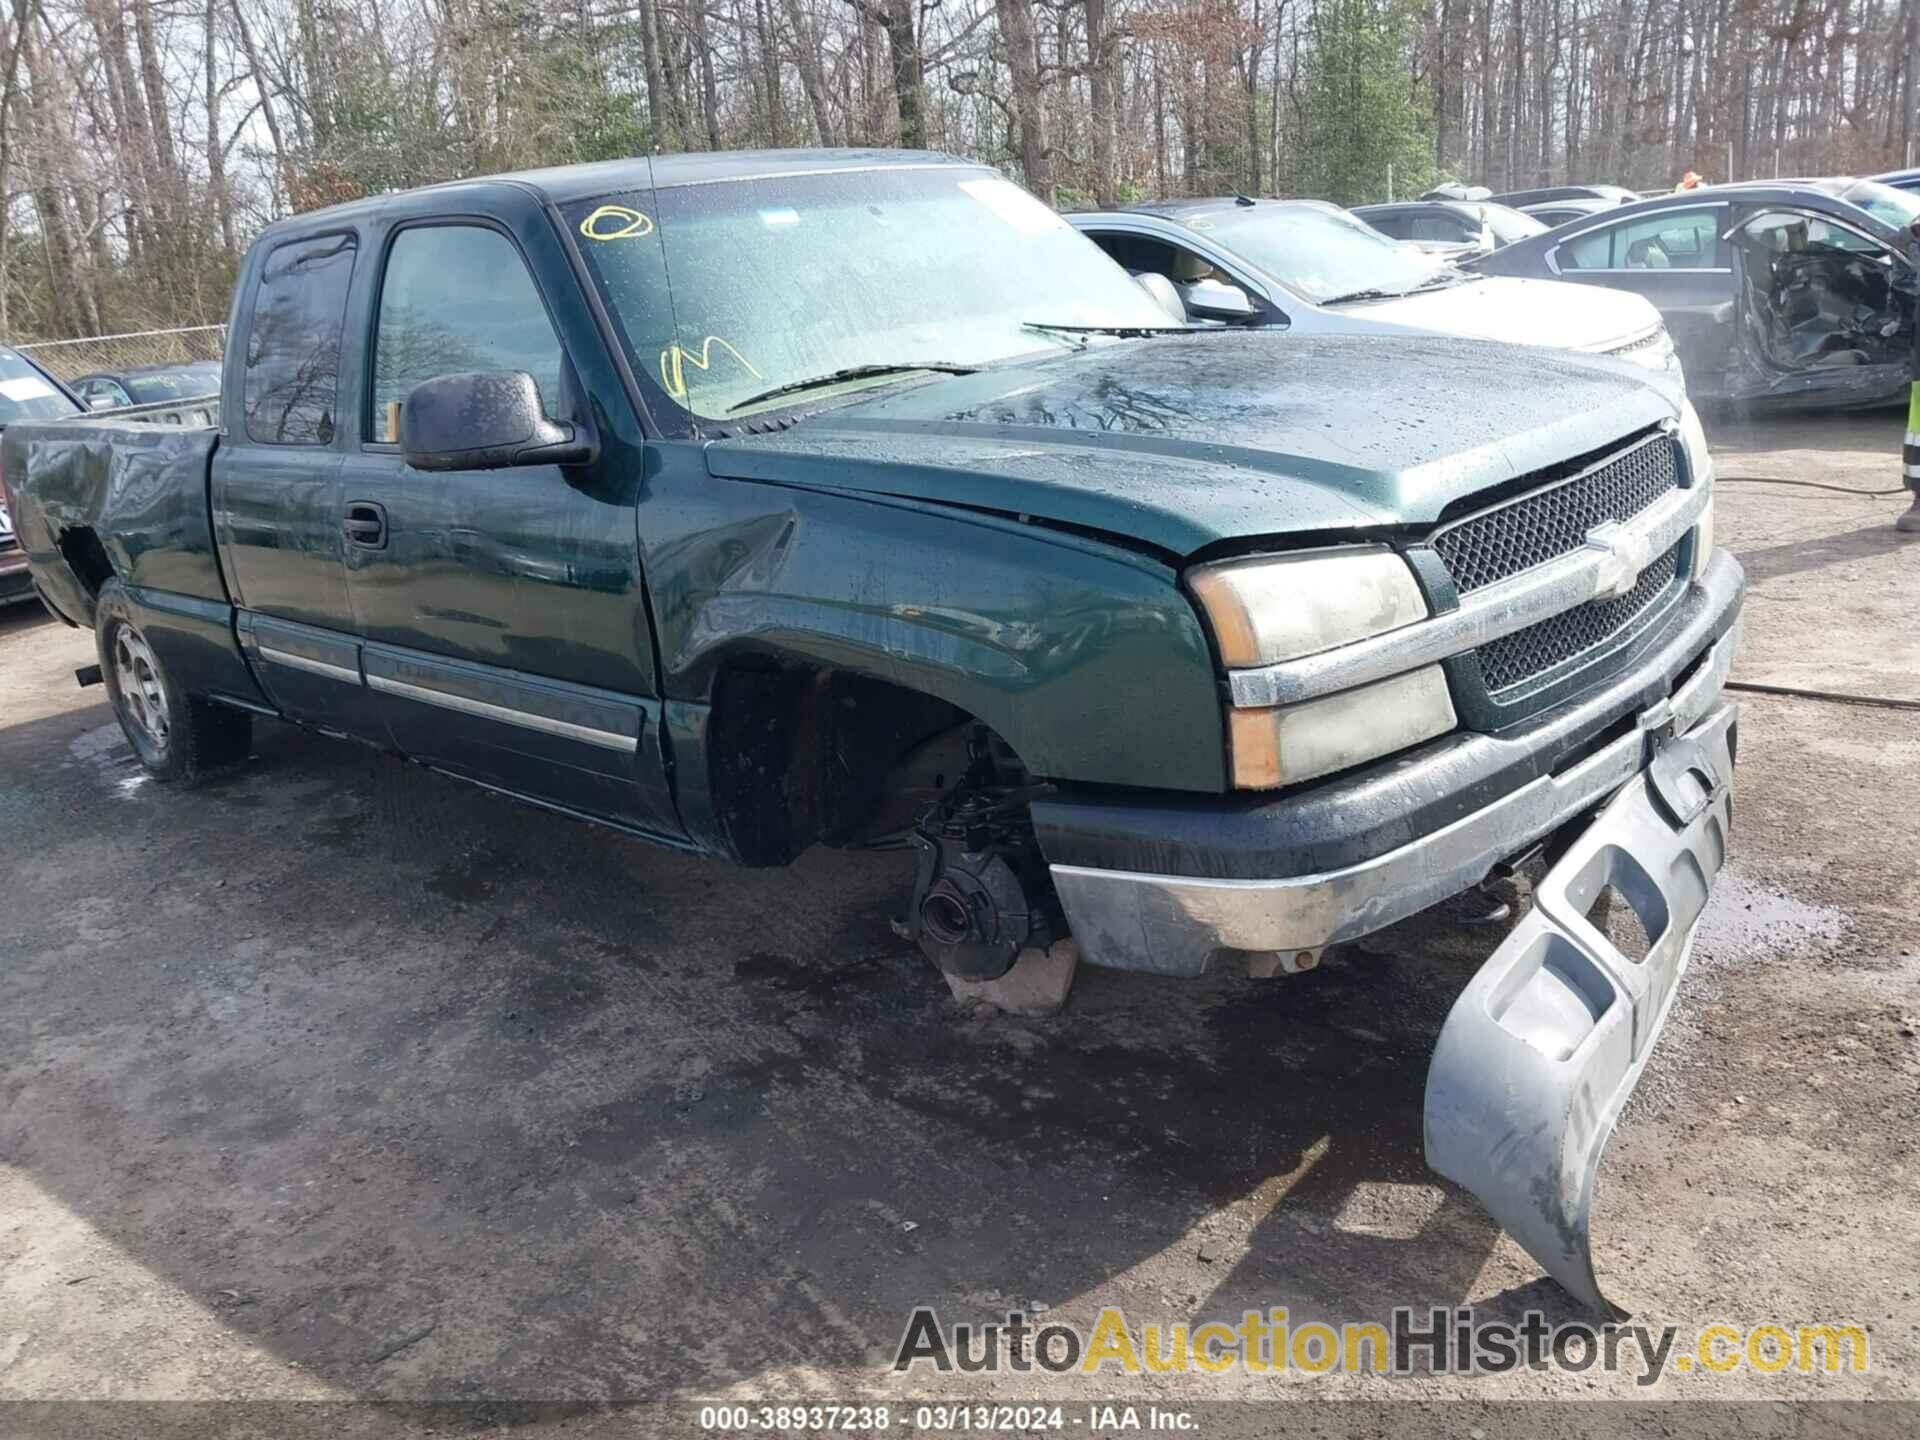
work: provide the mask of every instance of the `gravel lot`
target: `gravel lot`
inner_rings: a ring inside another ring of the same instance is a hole
[[[1054,1399],[1419,1398],[1920,1399],[1920,924],[1915,920],[1920,714],[1747,694],[1734,862],[1710,909],[1677,1016],[1609,1153],[1597,1206],[1597,1264],[1613,1298],[1646,1324],[1856,1319],[1871,1330],[1869,1375],[1684,1375],[1643,1390],[1631,1375],[1311,1376],[899,1379],[886,1366],[915,1303],[963,1320],[1031,1301],[1084,1326],[1105,1303],[1152,1321],[1193,1321],[1282,1304],[1299,1320],[1377,1318],[1399,1303],[1576,1313],[1474,1204],[1424,1169],[1418,1116],[1427,1057],[1445,1011],[1492,939],[1424,921],[1297,979],[1172,981],[1084,970],[1066,1013],[1039,1023],[965,1011],[886,923],[910,879],[902,858],[810,853],[789,871],[748,872],[679,857],[496,799],[367,750],[262,722],[248,767],[195,792],[156,787],[136,767],[100,691],[73,685],[92,638],[18,609],[0,621],[0,1398],[653,1400],[997,1395]],[[1739,680],[1920,700],[1920,541],[1893,534],[1900,501],[1729,482],[1717,502],[1719,531],[1754,579]],[[1897,483],[1900,417],[1883,415],[1723,429],[1721,472],[1877,487]]]

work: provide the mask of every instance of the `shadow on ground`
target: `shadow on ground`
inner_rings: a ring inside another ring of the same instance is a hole
[[[10,932],[0,939],[8,998],[0,1022],[0,1159],[243,1336],[348,1393],[424,1397],[637,1398],[704,1390],[787,1368],[884,1363],[916,1303],[964,1320],[1038,1300],[1075,1319],[1074,1297],[1108,1280],[1142,1318],[1235,1317],[1249,1305],[1350,1318],[1463,1299],[1497,1237],[1472,1200],[1438,1186],[1421,1161],[1420,1102],[1432,1037],[1471,965],[1429,953],[1361,953],[1296,980],[1182,982],[1090,971],[1062,1017],[1033,1023],[963,1011],[886,922],[910,878],[903,856],[810,854],[791,870],[748,872],[677,856],[504,802],[372,752],[263,723],[250,766],[195,792],[146,783],[100,706],[0,731]]]

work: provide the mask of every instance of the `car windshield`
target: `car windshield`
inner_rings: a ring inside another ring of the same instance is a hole
[[[1920,197],[1876,181],[1859,179],[1841,191],[1839,197],[1864,210],[1887,225],[1905,231],[1920,217]]]
[[[1325,303],[1345,297],[1376,294],[1397,295],[1434,282],[1452,273],[1444,263],[1402,245],[1346,212],[1315,204],[1239,206],[1185,218],[1187,225],[1217,240],[1312,302]]]
[[[1500,204],[1486,204],[1481,207],[1482,217],[1500,245],[1511,244],[1545,232],[1550,227],[1537,218]]]
[[[80,407],[23,357],[11,350],[0,346],[0,426],[19,420],[50,419],[76,414]]]
[[[217,394],[220,387],[220,367],[212,363],[196,363],[173,368],[131,374],[124,376],[124,386],[135,403],[151,403],[183,398],[196,398]]]
[[[1090,343],[1088,332],[1184,330],[1106,254],[1033,196],[991,171],[936,165],[797,175],[679,186],[598,198],[566,207],[566,216],[639,373],[670,400],[703,418],[723,419],[879,385],[913,374],[917,367],[964,369]]]

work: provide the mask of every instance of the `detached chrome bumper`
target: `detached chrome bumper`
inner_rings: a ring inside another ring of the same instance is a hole
[[[1495,864],[1523,852],[1566,822],[1596,807],[1635,778],[1647,766],[1648,726],[1669,719],[1685,732],[1718,708],[1738,640],[1737,628],[1724,633],[1667,705],[1656,705],[1641,714],[1641,725],[1556,775],[1542,777],[1441,828],[1375,858],[1321,873],[1260,879],[1221,879],[1054,864],[1050,873],[1076,940],[1090,963],[1184,975],[1202,974],[1217,951],[1310,951],[1362,937],[1444,901],[1484,878]]]
[[[1442,1029],[1429,1070],[1425,1103],[1425,1145],[1429,1165],[1475,1194],[1499,1223],[1578,1300],[1605,1312],[1589,1249],[1592,1194],[1603,1148],[1651,1053],[1691,953],[1694,930],[1728,850],[1735,707],[1725,704],[1684,734],[1656,737],[1653,763],[1618,795],[1535,889],[1533,907],[1461,993]],[[1586,918],[1607,889],[1636,914],[1647,943],[1644,955],[1625,952]]]

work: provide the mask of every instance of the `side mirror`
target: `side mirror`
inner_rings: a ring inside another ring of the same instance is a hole
[[[575,426],[547,419],[535,379],[525,372],[463,372],[436,377],[413,388],[401,408],[399,431],[402,457],[409,466],[426,471],[477,470],[541,464],[580,464],[592,461],[597,449],[591,438],[582,438]]]
[[[1238,286],[1215,279],[1207,278],[1195,282],[1183,288],[1182,299],[1189,315],[1200,318],[1228,322],[1254,319],[1258,312],[1247,292]]]
[[[116,403],[112,396],[104,393],[97,393],[88,397],[87,402],[89,410],[100,411],[111,410],[117,408]]]

